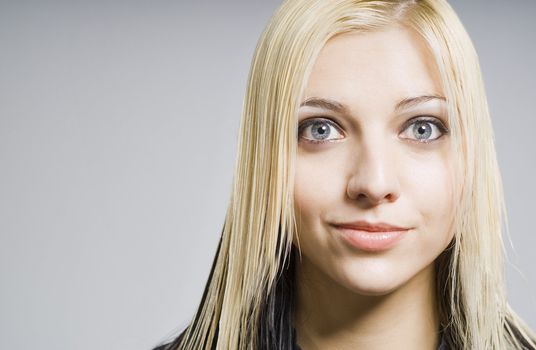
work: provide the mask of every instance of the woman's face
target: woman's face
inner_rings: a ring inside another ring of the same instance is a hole
[[[369,33],[347,33],[338,35],[329,40],[318,56],[308,81],[299,113],[299,136],[294,198],[300,248],[304,259],[301,266],[303,273],[320,275],[357,293],[368,295],[382,295],[400,287],[431,265],[452,239],[453,185],[446,106],[437,68],[423,41],[415,32],[399,27],[391,27],[380,31]],[[384,223],[398,228],[376,227],[380,232],[366,232],[374,228],[361,226],[368,224]]]

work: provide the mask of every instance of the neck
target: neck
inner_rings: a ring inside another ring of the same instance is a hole
[[[303,350],[328,349],[366,349],[370,350],[393,349],[417,349],[430,350],[438,348],[439,319],[436,295],[434,264],[429,265],[406,283],[390,293],[379,296],[360,295],[342,286],[315,268],[304,256],[302,262],[296,261],[297,297],[294,322],[297,334],[297,342]]]

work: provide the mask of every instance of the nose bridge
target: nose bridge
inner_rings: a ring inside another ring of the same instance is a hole
[[[348,194],[351,199],[366,198],[370,201],[376,203],[384,201],[392,201],[399,197],[399,187],[397,165],[394,146],[388,138],[376,131],[362,136],[357,144],[352,161],[352,171],[348,185]]]

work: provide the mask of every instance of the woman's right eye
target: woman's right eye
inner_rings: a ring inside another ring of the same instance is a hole
[[[323,143],[336,141],[344,138],[338,126],[333,122],[327,119],[321,118],[315,118],[306,120],[299,126],[298,131],[298,137],[308,142],[315,143]],[[335,135],[335,138],[329,137]]]

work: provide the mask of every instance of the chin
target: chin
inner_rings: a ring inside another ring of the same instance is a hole
[[[400,288],[404,284],[398,283],[393,283],[393,281],[385,280],[368,280],[362,283],[364,281],[353,281],[346,287],[354,293],[361,295],[370,296],[382,296],[387,295],[395,291]]]
[[[422,267],[414,266],[411,269],[409,265],[398,264],[380,263],[376,262],[371,264],[367,264],[362,261],[361,264],[352,264],[342,271],[343,275],[337,278],[341,284],[354,293],[361,295],[372,296],[381,296],[388,295],[406,286],[413,285],[418,285],[422,283],[427,283],[428,279],[433,277],[434,264],[426,264]]]
[[[412,273],[413,271],[401,267],[399,262],[395,263],[392,261],[386,261],[380,259],[373,261],[353,261],[342,269],[338,271],[339,276],[332,276],[342,285],[354,293],[362,295],[373,296],[380,296],[387,295],[406,285],[418,272]]]

